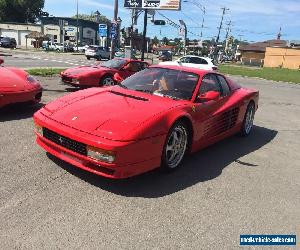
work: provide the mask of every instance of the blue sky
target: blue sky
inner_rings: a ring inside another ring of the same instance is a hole
[[[195,1],[206,7],[206,11],[203,35],[203,39],[210,39],[217,36],[217,28],[220,22],[222,12],[221,7],[229,8],[224,18],[224,24],[221,33],[221,39],[224,39],[226,32],[225,30],[227,22],[232,21],[232,36],[239,37],[249,42],[258,41],[262,41],[270,39],[275,39],[280,27],[282,27],[282,39],[289,40],[300,40],[300,0],[224,0],[220,1],[214,0],[187,0],[190,1]],[[200,9],[191,3],[183,2],[181,11],[160,11],[166,16],[177,23],[179,19],[184,20],[187,24],[189,31],[196,35],[189,34],[188,37],[192,39],[199,37],[202,18],[202,13]],[[79,0],[79,12],[89,14],[93,11],[100,10],[98,11],[112,20],[113,14],[113,8],[114,0]],[[76,0],[45,0],[45,6],[44,10],[55,16],[73,16],[76,12]],[[178,31],[171,26],[154,26],[150,24],[147,35],[151,37],[157,35],[160,39],[164,36],[171,38],[178,37]],[[119,15],[123,21],[122,26],[130,26],[130,14],[129,10],[123,8],[124,0],[119,0]],[[141,16],[138,21],[138,25],[139,31],[142,31],[143,19]],[[160,15],[156,15],[156,19],[161,19]]]

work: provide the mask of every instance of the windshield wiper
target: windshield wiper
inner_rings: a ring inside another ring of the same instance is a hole
[[[146,93],[148,93],[152,94],[153,92],[150,90],[136,89],[133,90]]]
[[[120,88],[129,89],[124,85],[122,85],[121,82],[118,86],[122,87]]]
[[[182,100],[180,98],[173,96],[165,94],[157,93],[155,94],[158,96],[165,97],[169,98],[173,100]]]

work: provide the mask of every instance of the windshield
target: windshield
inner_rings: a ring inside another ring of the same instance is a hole
[[[125,65],[127,61],[126,60],[118,59],[114,59],[112,60],[106,61],[100,64],[99,65],[99,66],[103,66],[104,67],[118,69]]]
[[[176,70],[161,68],[149,68],[144,70],[133,75],[122,82],[121,87],[133,90],[150,93],[151,94],[168,97],[174,99],[190,100],[191,99],[199,78],[197,74]]]

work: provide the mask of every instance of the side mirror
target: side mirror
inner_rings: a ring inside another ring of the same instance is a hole
[[[204,103],[203,102],[215,101],[219,99],[220,97],[220,93],[216,91],[209,91],[205,93],[200,95],[197,97],[197,101]]]
[[[116,83],[120,84],[124,79],[117,73],[115,73],[113,77],[113,79]]]
[[[4,60],[0,58],[0,64],[1,66],[4,62]]]

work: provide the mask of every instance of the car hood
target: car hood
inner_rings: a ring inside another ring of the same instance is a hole
[[[110,70],[109,68],[98,66],[79,66],[81,67],[77,67],[65,70],[62,74],[63,75],[75,76],[79,75],[88,74],[93,72],[106,71]]]
[[[121,141],[128,141],[137,140],[137,134],[140,126],[147,121],[160,113],[179,105],[178,101],[176,101],[166,98],[160,97],[123,89],[119,87],[113,87],[100,90],[98,89],[90,90],[81,96],[76,95],[72,98],[62,99],[49,104],[44,108],[51,112],[50,118],[60,123],[81,131],[112,140]]]
[[[30,89],[30,85],[25,79],[25,74],[21,76],[16,73],[8,68],[4,67],[0,67],[0,91],[7,92],[24,91],[28,89]]]

